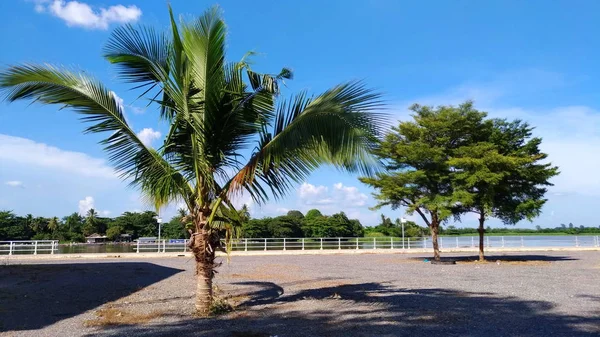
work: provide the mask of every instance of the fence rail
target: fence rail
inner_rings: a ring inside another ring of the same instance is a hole
[[[0,241],[0,255],[18,255],[31,254],[35,255],[40,254],[54,254],[58,252],[58,240],[24,240],[22,241]]]
[[[431,237],[413,238],[381,237],[338,237],[334,238],[243,238],[234,240],[231,244],[232,251],[283,251],[306,250],[366,250],[389,249],[397,250],[424,249],[432,249]],[[485,236],[485,248],[541,248],[600,247],[600,236],[543,236]],[[36,241],[0,241],[0,255],[39,254],[59,254],[58,240],[38,240]],[[159,253],[172,252],[188,252],[187,241],[180,238],[180,240],[158,240],[151,242],[137,242],[127,248],[128,252],[144,253],[155,252]],[[480,238],[471,236],[439,237],[438,243],[441,249],[451,249],[478,248]]]

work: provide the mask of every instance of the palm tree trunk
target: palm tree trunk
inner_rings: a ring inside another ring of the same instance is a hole
[[[196,272],[197,282],[195,308],[198,315],[205,316],[209,315],[213,297],[213,291],[212,282],[214,274],[215,247],[211,245],[209,232],[206,228],[206,222],[205,218],[202,214],[196,222],[196,231],[190,239],[190,247],[194,255],[196,262]]]
[[[483,212],[481,212],[480,215],[479,222],[479,226],[478,230],[479,234],[479,261],[481,262],[485,261],[484,250],[484,225],[485,217]]]

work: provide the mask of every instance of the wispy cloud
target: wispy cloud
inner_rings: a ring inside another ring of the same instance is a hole
[[[121,4],[108,7],[103,7],[93,8],[87,3],[75,1],[53,0],[37,0],[35,6],[36,13],[48,13],[62,19],[69,27],[81,27],[89,29],[97,29],[106,30],[113,23],[120,24],[138,21],[143,12],[137,6],[133,5],[126,6]]]
[[[24,188],[24,185],[22,181],[12,180],[14,181],[7,181],[6,180],[5,185],[12,187]]]
[[[12,163],[21,164],[61,171],[88,177],[92,177],[109,179],[113,179],[117,177],[112,168],[107,165],[104,159],[95,158],[83,153],[63,150],[43,143],[39,143],[29,139],[0,134],[0,160],[4,163]]]

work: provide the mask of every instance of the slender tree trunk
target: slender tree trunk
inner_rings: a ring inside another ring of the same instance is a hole
[[[205,214],[201,214],[195,218],[196,231],[190,239],[190,247],[195,256],[196,264],[196,271],[197,283],[195,307],[197,314],[201,316],[207,316],[209,315],[213,297],[213,291],[212,282],[214,274],[215,262],[215,247],[211,240],[207,226]]]
[[[483,211],[480,212],[479,222],[479,226],[478,230],[479,234],[479,261],[481,262],[485,261],[484,250],[484,234],[485,228],[484,230],[485,215]]]
[[[431,223],[432,241],[433,248],[434,252],[434,257],[433,257],[435,261],[440,261],[440,253],[439,249],[438,240],[439,224],[436,218],[434,218]]]

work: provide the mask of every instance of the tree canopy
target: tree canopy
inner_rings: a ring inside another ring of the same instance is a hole
[[[386,162],[387,172],[378,173],[373,177],[362,177],[361,181],[377,190],[375,196],[379,203],[377,207],[389,205],[394,209],[405,207],[408,214],[417,213],[431,230],[434,252],[434,259],[440,260],[437,238],[440,224],[452,216],[454,207],[459,203],[470,202],[471,195],[464,191],[455,189],[453,185],[452,172],[449,161],[457,150],[481,140],[480,128],[486,115],[474,109],[472,103],[468,102],[457,107],[443,106],[436,108],[414,104],[410,109],[414,112],[413,121],[402,121],[387,134],[374,151],[377,156]]]

